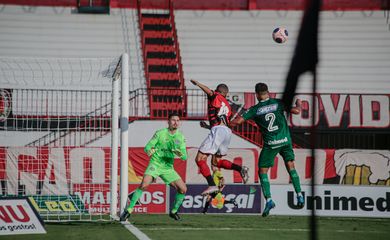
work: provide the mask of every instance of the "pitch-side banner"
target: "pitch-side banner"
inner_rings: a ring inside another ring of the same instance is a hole
[[[317,149],[315,152],[316,161],[314,174],[315,174],[315,184],[371,185],[383,185],[390,186],[390,150],[385,150],[333,149]],[[228,154],[223,158],[240,165],[244,165],[249,167],[249,183],[258,183],[258,159],[261,149],[254,148],[244,149],[229,149]],[[188,183],[206,184],[206,180],[199,173],[198,168],[194,160],[198,150],[197,148],[188,148],[188,161],[182,161],[178,159],[175,162],[175,169],[184,180]],[[294,149],[295,157],[295,164],[302,184],[310,184],[312,178],[311,169],[313,161],[313,157],[310,149]],[[285,167],[284,162],[280,155],[277,155],[274,160],[274,165],[269,172],[269,176],[271,184],[289,184],[290,178]],[[134,173],[137,177],[129,180],[139,182],[148,163],[148,159],[142,148],[132,148],[133,156],[129,165],[133,167]],[[236,171],[222,169],[226,183],[242,183],[240,175]],[[129,179],[130,175],[131,170],[129,170]],[[133,157],[138,155],[138,158]]]
[[[237,207],[230,203],[224,204],[223,208],[219,209],[215,207],[210,205],[207,213],[260,213],[261,207],[261,191],[259,185],[249,185],[237,184],[235,185],[228,185],[224,188],[222,193],[224,196],[225,200],[235,200],[237,204]],[[190,184],[186,186],[188,187],[187,192],[185,198],[181,207],[179,211],[182,213],[201,213],[206,201],[206,197],[201,196],[201,192],[207,188],[208,185]],[[172,209],[175,198],[176,191],[172,187],[170,190],[170,209]]]
[[[27,198],[9,198],[5,199],[0,199],[0,235],[7,235],[30,234],[38,234],[47,233],[43,226],[43,223],[39,216],[39,214],[35,212],[33,206],[29,202]]]
[[[96,214],[101,213],[105,214],[109,213],[111,200],[110,197],[110,184],[78,184],[74,186],[74,193],[81,201],[84,205],[86,210],[91,214]],[[167,186],[164,184],[151,184],[148,189],[143,192],[137,204],[134,209],[134,213],[166,213],[167,190]],[[129,184],[128,189],[130,195],[140,184]]]
[[[81,186],[97,186],[110,184],[110,168],[111,164],[110,153],[111,149],[107,147],[76,148],[72,147],[53,148],[45,147],[0,147],[0,179],[2,195],[16,195],[20,194],[29,196],[42,195],[57,195],[62,196],[78,192]],[[390,150],[326,149],[316,149],[315,184],[369,185],[383,185],[390,186]],[[253,148],[232,148],[224,158],[237,164],[249,166],[249,184],[258,183],[258,159],[261,149]],[[206,184],[205,180],[199,172],[194,160],[197,152],[197,148],[188,147],[188,161],[176,159],[174,167],[185,182],[192,184]],[[129,183],[140,183],[144,172],[150,160],[141,148],[129,148]],[[302,184],[309,184],[312,178],[310,169],[312,164],[313,158],[309,149],[294,149],[296,166]],[[283,159],[278,155],[275,159],[275,165],[270,170],[269,175],[271,184],[287,184],[291,181],[284,165]],[[241,178],[238,172],[222,169],[226,184],[241,183]],[[95,191],[95,188],[82,187],[87,191]],[[159,178],[156,183],[163,183]]]
[[[271,210],[271,215],[304,215],[309,216],[313,207],[316,211],[316,215],[321,216],[364,217],[383,217],[390,218],[390,189],[387,187],[350,186],[330,185],[320,185],[316,186],[316,190],[315,196],[311,195],[310,186],[306,185],[302,186],[302,190],[305,197],[306,203],[305,207],[302,210],[297,207],[296,197],[292,185],[271,185],[272,198],[276,204],[275,208]]]

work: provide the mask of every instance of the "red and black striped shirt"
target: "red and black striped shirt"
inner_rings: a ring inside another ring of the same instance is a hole
[[[216,126],[221,124],[222,121],[225,125],[228,125],[230,121],[231,113],[231,109],[230,105],[225,97],[219,93],[214,91],[212,96],[208,96],[208,117],[210,125],[210,127]]]

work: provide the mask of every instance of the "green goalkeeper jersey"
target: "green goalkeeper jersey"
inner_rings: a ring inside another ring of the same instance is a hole
[[[253,120],[259,127],[263,138],[265,148],[266,147],[276,148],[282,146],[292,143],[289,128],[284,114],[285,110],[283,103],[280,99],[276,99],[268,98],[268,99],[261,101],[256,105],[253,106],[244,113],[242,117],[246,120]]]
[[[187,155],[185,139],[182,133],[178,129],[173,135],[169,132],[168,128],[164,128],[155,132],[154,136],[152,138],[147,144],[144,149],[147,154],[153,147],[156,151],[152,155],[149,162],[162,166],[173,166],[175,155],[177,155],[183,160],[187,160]],[[174,151],[175,151],[180,154],[175,154]]]

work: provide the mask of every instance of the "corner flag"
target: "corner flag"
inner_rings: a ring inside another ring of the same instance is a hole
[[[292,61],[290,67],[287,77],[282,100],[287,108],[290,109],[292,104],[293,97],[294,97],[298,81],[299,76],[303,73],[307,71],[315,72],[316,67],[318,60],[318,29],[319,15],[321,0],[307,0],[305,12],[302,20],[298,38]]]

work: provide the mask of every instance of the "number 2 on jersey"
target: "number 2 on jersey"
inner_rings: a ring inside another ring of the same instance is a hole
[[[278,126],[275,126],[273,125],[275,120],[275,114],[273,113],[267,113],[265,116],[265,120],[270,122],[269,123],[269,124],[267,128],[269,132],[271,132],[277,130],[278,130]]]

